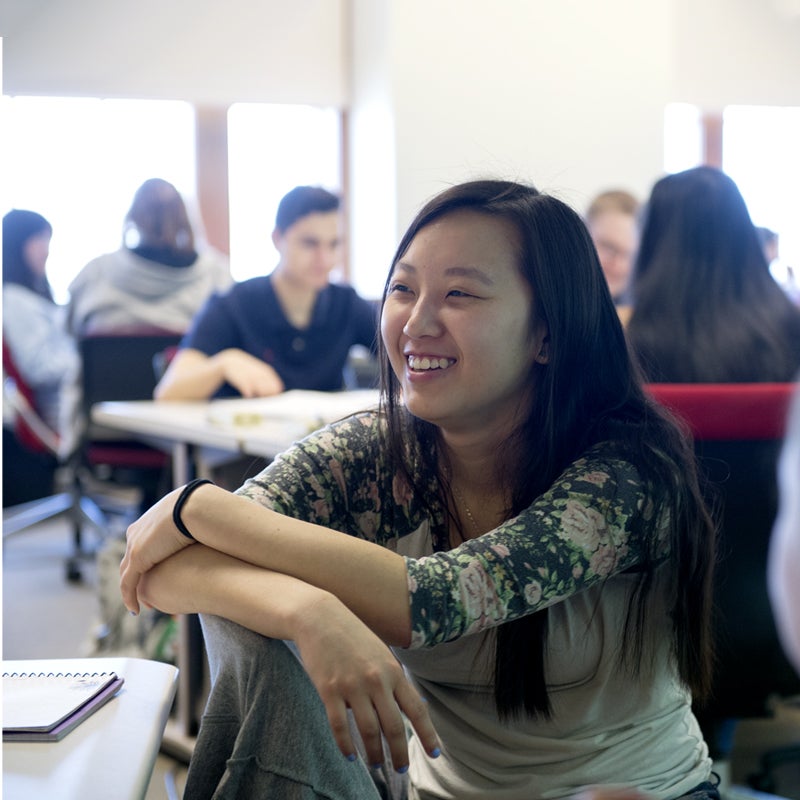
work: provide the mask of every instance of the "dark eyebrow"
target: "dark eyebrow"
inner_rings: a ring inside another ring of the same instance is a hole
[[[445,275],[450,276],[456,276],[470,278],[474,279],[487,286],[493,286],[494,282],[491,277],[482,270],[475,267],[469,267],[456,266],[445,269]],[[407,262],[399,261],[394,268],[401,269],[412,274],[417,272],[417,268]]]

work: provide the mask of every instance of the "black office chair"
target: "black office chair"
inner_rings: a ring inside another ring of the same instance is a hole
[[[771,701],[800,694],[800,679],[784,653],[776,628],[767,589],[767,563],[769,542],[777,510],[777,464],[791,398],[797,384],[652,384],[647,388],[656,399],[684,420],[692,432],[708,499],[719,528],[719,552],[714,592],[715,606],[714,629],[718,656],[713,681],[713,695],[708,703],[695,709],[713,758],[728,759],[736,720],[771,716]],[[788,760],[800,762],[800,747],[791,747],[766,753],[761,771],[747,780],[752,788],[774,793],[773,767]]]
[[[54,492],[53,480],[42,481],[42,491],[28,502],[4,509],[3,537],[10,536],[51,518],[65,516],[70,520],[73,532],[73,547],[66,563],[66,578],[71,581],[82,580],[81,561],[95,554],[92,548],[87,549],[84,534],[88,526],[103,539],[112,530],[112,518],[125,524],[152,504],[171,487],[170,456],[163,451],[138,441],[121,438],[90,424],[91,405],[104,401],[150,399],[156,382],[153,361],[154,355],[179,342],[181,334],[155,329],[133,329],[88,336],[78,341],[82,370],[81,386],[83,419],[77,445],[68,456],[60,455],[58,437],[39,417],[31,402],[32,394],[20,376],[6,347],[3,352],[7,402],[12,401],[17,411],[15,433],[4,430],[4,440],[24,450],[60,472],[59,492]],[[118,499],[112,490],[138,489],[139,498],[134,502]],[[21,462],[4,464],[7,469],[21,469]]]
[[[151,400],[156,382],[155,358],[166,350],[177,345],[181,338],[180,334],[159,329],[136,328],[127,330],[93,334],[81,338],[78,343],[82,366],[82,408],[86,425],[79,447],[83,463],[97,476],[117,484],[138,486],[143,492],[139,510],[146,509],[171,487],[170,456],[164,451],[137,440],[122,438],[91,423],[91,407],[97,403],[111,401]]]

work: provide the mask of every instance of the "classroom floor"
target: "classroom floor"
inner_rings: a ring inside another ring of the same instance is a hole
[[[64,522],[46,522],[3,541],[3,601],[2,656],[7,660],[32,658],[84,657],[92,653],[101,615],[96,562],[89,560],[84,563],[82,583],[70,583],[65,580],[65,560],[70,550],[70,531]],[[743,721],[738,727],[731,764],[716,765],[723,778],[723,786],[743,783],[747,775],[756,770],[759,758],[764,751],[791,742],[800,746],[800,706],[782,705],[774,719]],[[189,756],[183,740],[177,748],[169,744],[181,738],[176,734],[165,738],[145,800],[181,800]],[[800,800],[800,761],[795,760],[780,769],[780,794],[792,800]],[[753,793],[743,795],[730,791],[727,800],[749,800]],[[173,734],[177,726],[172,720],[167,727]]]

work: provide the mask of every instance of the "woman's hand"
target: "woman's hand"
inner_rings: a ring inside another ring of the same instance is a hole
[[[142,576],[156,565],[194,542],[185,536],[176,528],[172,516],[174,506],[183,487],[169,493],[153,506],[142,516],[128,527],[126,552],[120,566],[120,588],[124,604],[131,612],[139,613],[138,587]]]
[[[409,762],[406,730],[403,715],[407,717],[426,751],[433,757],[439,756],[439,743],[424,701],[408,681],[402,667],[386,644],[332,595],[327,595],[306,611],[296,631],[295,639],[307,671],[324,704],[334,737],[343,755],[350,757],[357,753],[348,725],[347,708],[351,709],[365,746],[369,763],[374,766],[382,763],[384,757],[381,734],[385,737],[395,770],[404,772]]]
[[[386,739],[394,768],[403,772],[409,762],[405,716],[431,757],[438,756],[439,743],[425,703],[408,681],[402,668],[387,645],[334,595],[291,577],[249,564],[200,544],[173,555],[139,577],[137,600],[168,613],[209,613],[224,617],[269,637],[295,640],[306,670],[322,700],[337,744],[344,756],[354,756],[357,752],[348,723],[347,709],[351,709],[371,765],[379,765],[384,759],[382,736]]]

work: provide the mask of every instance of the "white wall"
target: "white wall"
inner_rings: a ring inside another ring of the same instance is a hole
[[[357,204],[360,193],[372,195],[371,218],[382,232],[393,217],[393,244],[423,201],[447,184],[486,174],[529,180],[582,211],[593,194],[612,185],[626,186],[644,198],[663,168],[663,108],[669,102],[692,102],[714,111],[729,103],[777,103],[800,106],[800,3],[796,0],[609,0],[494,0],[383,0],[384,14],[370,13],[374,0],[352,0],[356,20],[353,50],[357,74],[370,74],[370,93],[361,93],[357,77],[353,83],[353,107],[384,105],[391,110],[391,130],[385,135],[387,159],[393,154],[395,196],[385,202],[353,172],[350,190]],[[354,249],[354,272],[359,281],[371,278],[381,243]],[[352,238],[371,238],[355,218]],[[354,142],[360,132],[356,113],[353,126]],[[392,249],[386,246],[382,258],[385,264]],[[365,263],[358,257],[367,251],[372,255]],[[375,40],[384,43],[376,53]]]
[[[413,56],[397,71],[395,87],[399,164],[406,164],[399,189],[399,214],[407,217],[423,196],[441,188],[443,183],[489,172],[528,180],[581,205],[594,186],[612,181],[643,190],[662,154],[661,116],[667,88],[669,18],[664,0],[551,3],[544,0],[504,0],[490,5],[482,0],[441,0],[435,3],[404,0],[395,5],[396,42],[413,41]],[[652,30],[646,41],[636,36],[616,35],[607,22],[610,7],[616,7],[629,28]]]
[[[644,196],[663,168],[663,106],[670,101],[693,102],[715,111],[730,103],[800,105],[800,0],[445,0],[167,0],[137,0],[137,4],[90,0],[2,0],[0,32],[4,37],[4,91],[14,93],[171,97],[210,105],[245,100],[333,105],[350,110],[351,259],[356,283],[371,295],[379,292],[396,240],[420,204],[445,184],[488,173],[528,179],[582,210],[592,193],[618,183]]]
[[[351,278],[361,291],[372,297],[379,297],[397,239],[397,201],[398,167],[396,141],[396,116],[391,88],[392,82],[391,22],[387,4],[370,0],[352,5],[351,40],[358,44],[352,48],[349,77],[351,89],[349,183],[350,221],[349,244]]]
[[[186,100],[202,105],[225,105],[237,101],[288,102],[342,107],[348,101],[344,74],[344,0],[134,0],[4,0],[0,6],[0,34],[5,38],[4,91],[10,94],[78,95]]]
[[[800,0],[672,0],[675,8],[676,38],[674,43],[675,89],[682,101],[697,104],[709,110],[720,110],[727,104],[800,106]]]

